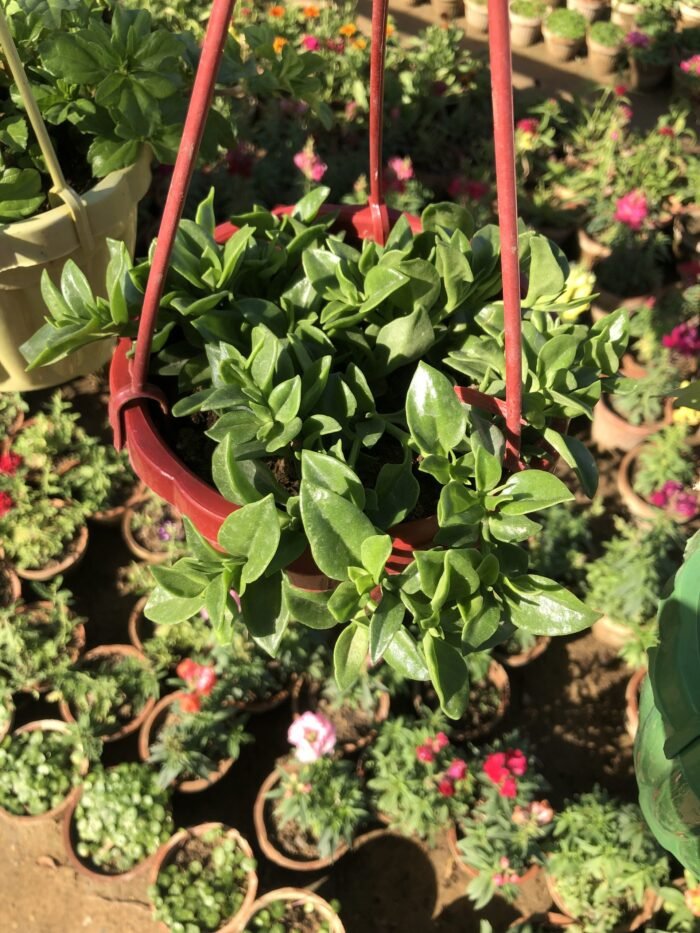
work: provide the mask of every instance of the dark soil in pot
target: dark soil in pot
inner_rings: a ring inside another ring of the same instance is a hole
[[[509,705],[510,695],[508,676],[504,668],[497,661],[492,661],[487,678],[480,682],[471,682],[468,706],[464,714],[458,721],[449,721],[453,736],[458,742],[485,738],[493,733],[503,718]],[[423,685],[414,697],[414,705],[418,711],[422,704],[432,710],[439,709],[439,700],[432,686]]]
[[[374,707],[370,709],[349,704],[336,705],[329,699],[321,695],[321,685],[317,683],[306,685],[304,680],[300,679],[295,684],[292,691],[292,709],[295,717],[306,709],[321,713],[329,719],[335,728],[337,746],[342,748],[344,752],[348,754],[369,744],[376,736],[376,727],[388,717],[390,704],[390,695],[382,690],[373,693]]]

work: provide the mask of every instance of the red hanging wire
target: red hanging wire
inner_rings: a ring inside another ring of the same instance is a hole
[[[498,222],[500,233],[504,312],[506,382],[506,456],[508,465],[518,461],[521,443],[522,385],[520,278],[518,247],[518,224],[515,161],[512,65],[508,0],[488,0],[489,48],[494,129],[494,145],[497,193]]]
[[[388,211],[384,202],[382,175],[383,110],[388,11],[388,0],[374,0],[372,10],[370,64],[369,158],[370,182],[369,204],[372,217],[372,227],[373,237],[381,246],[385,243],[389,233],[390,223]]]

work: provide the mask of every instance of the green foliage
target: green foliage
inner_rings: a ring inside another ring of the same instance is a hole
[[[691,486],[695,474],[692,451],[685,426],[680,425],[671,425],[651,436],[644,444],[638,456],[632,480],[633,487],[638,494],[645,497],[658,490],[668,481],[676,481],[685,486]]]
[[[155,884],[149,885],[148,894],[154,908],[154,918],[161,921],[174,933],[187,933],[190,929],[210,933],[217,930],[240,910],[249,884],[248,873],[255,869],[255,861],[244,852],[235,838],[229,837],[223,827],[213,827],[199,837],[190,833],[176,850],[174,856],[160,869]],[[204,854],[201,850],[202,844],[207,850]]]
[[[21,569],[40,569],[64,558],[85,524],[82,510],[77,504],[49,499],[29,486],[22,486],[20,482],[0,483],[0,488],[9,486],[9,494],[12,498],[12,506],[0,519],[0,535],[6,556]]]
[[[515,15],[528,18],[542,18],[547,9],[546,4],[537,0],[513,0],[510,5],[510,11]]]
[[[28,411],[28,405],[19,393],[13,392],[4,392],[0,394],[0,436],[5,438],[9,430],[14,424],[18,416]]]
[[[36,692],[38,688],[50,687],[63,677],[73,660],[73,653],[78,651],[74,634],[76,626],[86,620],[77,617],[71,612],[72,594],[67,590],[61,589],[62,578],[58,577],[46,587],[36,583],[34,590],[48,605],[32,604],[19,611],[25,605],[20,602],[5,608],[0,608],[0,667],[5,685],[13,690],[27,690]]]
[[[606,47],[613,48],[621,46],[623,42],[625,34],[623,28],[616,24],[606,21],[598,21],[591,24],[589,31],[589,36],[591,40]]]
[[[309,902],[304,902],[295,896],[293,900],[273,900],[265,906],[256,911],[245,927],[244,933],[287,933],[299,928],[300,923],[317,933],[332,933],[331,921],[321,917],[313,903]]]
[[[561,8],[556,9],[547,16],[544,25],[549,32],[558,37],[565,39],[574,40],[583,39],[586,33],[587,23],[585,18],[582,14],[575,10]]]
[[[0,807],[16,816],[36,816],[56,807],[63,802],[72,788],[80,782],[80,768],[86,759],[76,733],[70,729],[65,732],[37,730],[8,736],[0,744]]]
[[[272,801],[272,817],[278,828],[291,827],[316,847],[321,858],[331,857],[342,843],[350,844],[368,818],[364,792],[352,761],[322,756],[307,764],[290,763],[278,766],[279,781],[268,793],[267,799]]]
[[[584,933],[607,933],[624,920],[628,912],[640,912],[647,889],[656,890],[668,879],[669,866],[648,829],[637,806],[612,800],[600,789],[583,795],[557,815],[554,827],[554,844],[547,863],[547,871],[555,880],[560,896]]]
[[[530,565],[535,572],[572,587],[575,591],[579,592],[586,572],[586,567],[593,548],[593,536],[590,526],[591,517],[600,512],[603,503],[599,502],[586,511],[581,510],[571,503],[565,503],[554,507],[537,518],[542,523],[542,532],[530,543]]]
[[[78,856],[106,874],[119,874],[130,870],[154,852],[172,834],[173,822],[170,812],[168,794],[158,787],[155,776],[148,767],[140,764],[125,763],[106,769],[99,767],[87,775],[75,813],[76,852]]]
[[[439,833],[448,827],[453,820],[465,816],[473,804],[474,794],[473,780],[470,774],[456,783],[456,791],[453,796],[443,796],[439,790],[439,785],[451,763],[460,757],[453,745],[433,742],[439,735],[450,735],[445,720],[436,714],[426,720],[408,720],[402,717],[392,718],[383,723],[366,759],[369,799],[374,809],[388,819],[390,827],[408,836],[416,835],[432,844]],[[437,749],[429,761],[419,760],[416,750],[425,744]]]
[[[649,362],[646,374],[638,379],[624,379],[620,381],[611,401],[615,411],[631,424],[635,426],[657,422],[663,417],[666,400],[671,393],[678,379],[675,369],[671,364],[667,352]]]

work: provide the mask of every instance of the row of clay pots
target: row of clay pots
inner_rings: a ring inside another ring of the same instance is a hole
[[[37,568],[14,568],[18,576],[29,581],[42,582],[48,581],[59,575],[63,575],[75,569],[82,561],[87,550],[88,542],[88,529],[87,524],[82,524],[78,530],[75,538],[70,544],[61,558],[50,561],[46,566]],[[63,508],[68,504],[66,500],[52,499],[51,503],[57,508]]]
[[[591,427],[591,438],[598,447],[605,450],[618,450],[626,452],[631,450],[643,441],[673,422],[673,399],[666,399],[663,418],[655,422],[646,422],[639,425],[634,425],[615,412],[607,397],[603,396],[594,408],[594,415]]]
[[[640,522],[656,521],[661,515],[670,515],[661,509],[653,505],[635,491],[634,486],[634,473],[638,458],[645,444],[639,444],[627,451],[620,464],[617,475],[617,486],[621,499],[633,518]],[[672,516],[677,525],[684,525],[693,520],[696,516],[689,516],[685,517],[673,515]],[[694,450],[700,446],[700,440],[696,440],[692,445]]]

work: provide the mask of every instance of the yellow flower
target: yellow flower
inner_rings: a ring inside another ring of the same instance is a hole
[[[317,18],[320,16],[320,12],[319,7],[313,5],[309,5],[303,8],[303,15],[307,18]]]
[[[276,36],[273,42],[273,49],[276,54],[280,54],[282,50],[287,44],[288,40],[285,38],[280,36]]]
[[[366,49],[367,45],[367,41],[364,37],[360,37],[357,39],[352,41],[352,46],[357,49],[362,50]]]
[[[339,28],[339,34],[346,37],[351,37],[355,35],[357,31],[356,25],[352,23],[347,23]]]
[[[688,427],[695,427],[700,426],[700,411],[692,408],[682,406],[682,407],[672,409],[672,420],[674,424],[684,425]],[[685,380],[680,383],[680,388],[685,388],[690,384],[688,380]],[[700,891],[700,887],[696,890]]]
[[[269,11],[269,15],[276,18],[280,18],[284,16],[285,10],[284,6],[280,5],[273,5]]]

